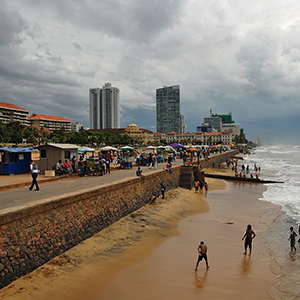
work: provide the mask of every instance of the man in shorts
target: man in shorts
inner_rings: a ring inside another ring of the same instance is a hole
[[[197,271],[198,266],[202,259],[204,259],[206,262],[206,268],[208,269],[211,267],[208,265],[207,250],[207,246],[203,243],[205,242],[201,241],[200,244],[197,249],[198,251],[198,259],[196,265],[195,271]]]
[[[252,230],[252,226],[249,224],[247,227],[246,231],[242,239],[243,241],[245,238],[244,248],[245,250],[244,255],[248,254],[247,253],[247,247],[249,247],[249,256],[251,255],[252,247],[252,241],[255,237],[256,235],[254,231]]]

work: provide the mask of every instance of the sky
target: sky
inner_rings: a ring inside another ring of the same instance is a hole
[[[225,114],[231,111],[235,122],[241,124],[249,141],[260,137],[263,143],[300,144],[300,126],[300,2],[296,0],[213,0],[63,0],[0,0],[0,102],[12,103],[33,113],[60,116],[89,127],[89,88],[101,87],[108,82],[120,89],[121,128],[135,122],[139,127],[156,131],[156,88],[180,84],[181,111],[184,115],[188,132],[195,132],[197,128],[210,113]]]

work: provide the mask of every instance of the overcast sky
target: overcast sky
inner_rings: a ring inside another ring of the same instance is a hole
[[[156,131],[155,90],[165,85],[180,85],[181,99],[181,110],[184,114],[187,131],[194,132],[212,108],[213,113],[224,114],[232,110],[234,122],[241,124],[249,140],[261,137],[263,142],[300,143],[300,83],[300,4],[299,0],[217,0],[213,1],[193,0],[42,0],[0,0],[0,101],[14,104],[36,113],[61,116],[82,123],[85,127],[89,127],[89,88],[101,87],[107,82],[120,89],[121,128],[135,122],[140,127]]]

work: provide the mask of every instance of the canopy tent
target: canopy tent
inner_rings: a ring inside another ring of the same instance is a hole
[[[92,153],[96,152],[96,150],[92,148],[84,146],[85,147],[79,147],[78,149],[78,153],[81,154],[85,154],[89,152],[93,152]]]
[[[170,147],[177,148],[186,148],[186,147],[182,145],[177,143],[172,143],[174,144],[169,145]]]
[[[102,152],[103,151],[118,151],[118,149],[114,147],[108,146],[104,147],[103,147],[98,150]]]
[[[133,147],[127,146],[123,146],[125,147],[121,147],[120,150],[125,151],[130,150],[128,151],[132,151],[135,149]]]

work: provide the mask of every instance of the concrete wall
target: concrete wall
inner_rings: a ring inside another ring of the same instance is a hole
[[[133,212],[149,202],[151,196],[160,194],[160,183],[163,182],[167,190],[178,187],[180,167],[175,167],[172,173],[164,171],[148,175],[145,184],[139,177],[125,182],[97,189],[78,195],[36,205],[32,207],[0,215],[0,289],[16,279],[30,272],[56,256],[73,247],[123,217]]]

